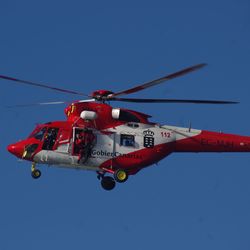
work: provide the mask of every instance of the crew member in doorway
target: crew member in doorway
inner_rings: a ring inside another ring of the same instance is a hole
[[[77,134],[76,136],[75,145],[77,150],[76,151],[78,154],[78,163],[80,164],[84,164],[88,159],[91,154],[91,151],[94,145],[96,137],[95,136],[92,131],[93,130],[86,129]]]
[[[58,129],[54,128],[49,128],[44,140],[43,149],[48,150],[52,150],[54,145],[55,144],[57,135]]]

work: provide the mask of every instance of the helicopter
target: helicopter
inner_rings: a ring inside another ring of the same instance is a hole
[[[103,189],[108,190],[114,189],[117,183],[125,183],[129,177],[136,174],[143,169],[157,163],[164,158],[175,152],[250,152],[250,137],[196,129],[164,125],[149,121],[150,115],[136,111],[122,108],[113,108],[109,103],[114,101],[138,103],[170,103],[213,104],[222,105],[239,103],[234,101],[208,100],[167,99],[123,98],[122,96],[138,92],[203,68],[206,64],[202,63],[189,67],[168,75],[122,91],[114,92],[107,90],[97,90],[90,95],[80,92],[54,87],[48,85],[1,75],[0,79],[66,93],[89,98],[71,102],[64,110],[67,119],[63,121],[54,121],[37,125],[31,134],[25,139],[7,146],[9,152],[19,158],[31,162],[31,176],[35,179],[41,178],[41,171],[37,168],[38,164],[45,164],[49,166],[63,167],[72,169],[89,170],[95,171]],[[49,103],[37,103],[38,105],[59,104],[67,102],[51,102]]]

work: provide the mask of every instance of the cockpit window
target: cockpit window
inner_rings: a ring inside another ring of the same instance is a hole
[[[28,137],[30,138],[34,138],[38,140],[42,141],[42,140],[47,129],[47,127],[42,127],[44,128],[39,128],[35,129],[35,131]]]

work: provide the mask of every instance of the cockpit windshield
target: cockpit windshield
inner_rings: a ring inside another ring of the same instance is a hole
[[[33,131],[29,137],[30,138],[34,138],[38,140],[42,141],[45,133],[46,133],[47,127],[45,127],[37,126],[35,130]]]

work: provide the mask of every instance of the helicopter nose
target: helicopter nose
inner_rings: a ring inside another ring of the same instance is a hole
[[[22,157],[24,149],[24,145],[21,143],[13,143],[15,144],[11,144],[7,146],[7,150],[12,154],[20,158]]]

